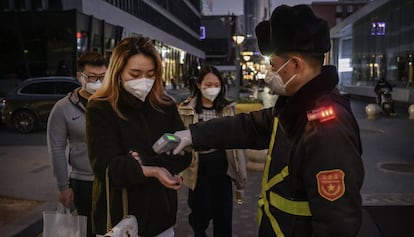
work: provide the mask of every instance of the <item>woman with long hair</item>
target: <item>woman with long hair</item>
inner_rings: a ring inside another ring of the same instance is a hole
[[[166,133],[171,133],[184,128],[175,103],[164,91],[162,80],[162,66],[160,56],[151,40],[140,36],[124,38],[115,48],[111,56],[108,69],[102,86],[89,100],[86,113],[86,124],[88,151],[92,168],[96,178],[94,182],[92,217],[95,232],[102,235],[106,233],[106,214],[105,173],[108,168],[109,183],[111,192],[110,201],[112,223],[118,223],[123,217],[121,192],[122,188],[126,188],[128,195],[128,213],[137,217],[140,236],[159,236],[166,237],[174,236],[173,227],[176,221],[177,201],[177,191],[182,185],[182,180],[178,173],[189,165],[191,158],[189,152],[183,155],[157,154],[152,150],[152,146],[160,136]]]

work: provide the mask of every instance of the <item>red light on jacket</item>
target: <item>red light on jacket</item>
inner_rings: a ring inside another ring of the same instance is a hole
[[[336,117],[335,113],[332,106],[328,106],[330,107],[321,107],[308,112],[307,111],[307,115],[308,121],[319,120],[320,122],[324,122],[332,119]]]

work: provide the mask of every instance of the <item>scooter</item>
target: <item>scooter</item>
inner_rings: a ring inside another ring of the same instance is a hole
[[[391,93],[390,89],[386,88],[383,88],[378,91],[379,95],[378,98],[380,99],[377,102],[381,109],[384,114],[389,115],[395,116],[396,114],[394,110],[394,107]]]

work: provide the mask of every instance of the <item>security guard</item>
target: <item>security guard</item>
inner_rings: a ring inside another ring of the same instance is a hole
[[[262,54],[270,55],[271,70],[267,73],[265,81],[271,90],[279,96],[274,107],[251,113],[217,119],[191,125],[190,129],[176,132],[181,139],[180,145],[173,152],[180,152],[184,147],[192,144],[195,150],[215,148],[243,148],[262,149],[269,148],[262,181],[262,188],[258,211],[259,235],[264,237],[275,236],[355,236],[360,229],[362,217],[361,199],[360,190],[363,182],[364,172],[361,157],[362,152],[358,125],[354,117],[348,100],[339,94],[337,90],[338,76],[335,66],[323,66],[324,54],[330,50],[330,37],[327,22],[315,16],[310,7],[306,5],[298,5],[291,7],[282,4],[274,10],[270,20],[259,23],[256,28],[258,44]]]

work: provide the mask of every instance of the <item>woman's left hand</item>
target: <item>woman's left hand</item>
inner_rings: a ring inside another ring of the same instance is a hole
[[[174,177],[175,177],[177,181],[176,186],[178,186],[176,190],[182,189],[181,188],[183,184],[183,177],[179,175],[174,175]]]
[[[171,173],[166,169],[162,167],[150,166],[148,166],[142,165],[142,161],[140,156],[139,155],[136,151],[130,151],[129,153],[131,157],[138,161],[142,168],[144,175],[148,177],[150,176],[155,177],[166,187],[171,189],[178,190],[182,187],[183,183],[183,180],[181,176],[177,175],[171,175]]]

